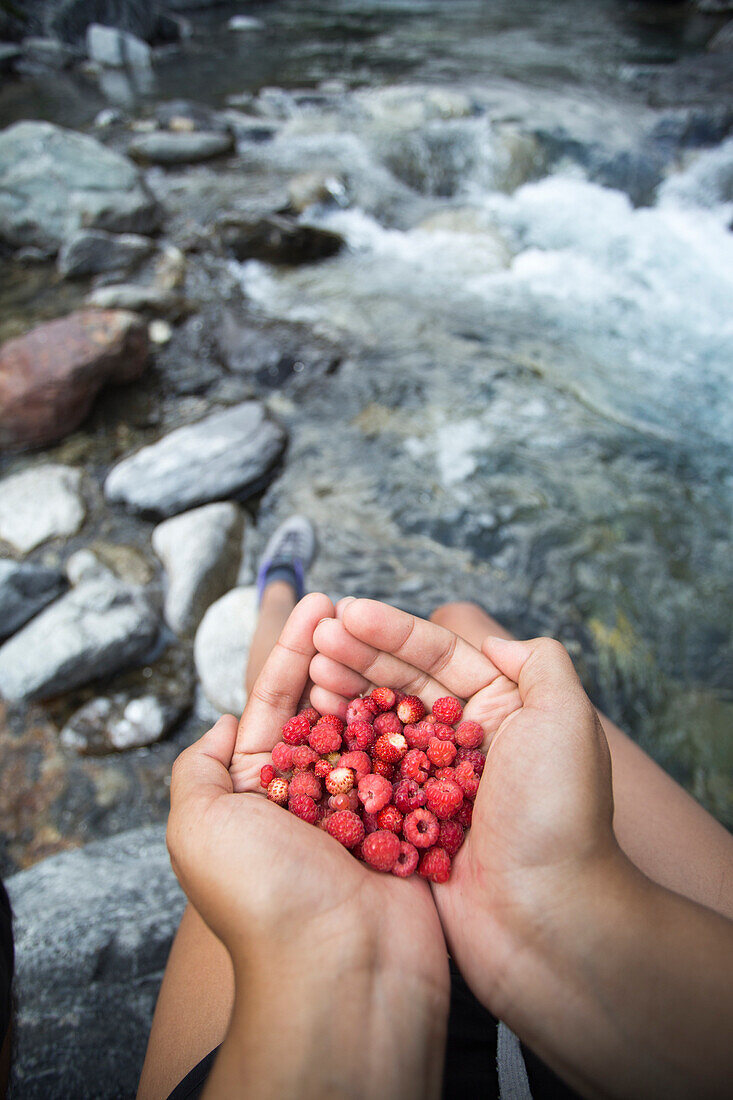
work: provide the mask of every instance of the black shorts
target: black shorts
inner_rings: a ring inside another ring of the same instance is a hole
[[[13,944],[10,903],[1,879],[0,882],[0,1047],[1,1047],[9,1026],[11,1013],[11,989],[14,967],[14,949]]]
[[[475,998],[458,971],[451,962],[451,997],[442,1098],[446,1100],[463,1100],[479,1096],[486,1100],[500,1097],[497,1065],[497,1021]],[[566,1085],[523,1044],[521,1048],[533,1100],[579,1100],[578,1095]],[[167,1100],[196,1100],[200,1097],[218,1051],[217,1047],[194,1067],[172,1092]]]

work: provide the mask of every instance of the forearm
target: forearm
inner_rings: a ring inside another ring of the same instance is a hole
[[[205,1100],[242,1096],[250,1100],[275,1100],[296,1095],[303,1100],[326,1100],[331,1097],[377,1100],[392,1097],[436,1098],[440,1095],[448,1004],[444,989],[427,988],[420,975],[410,976],[385,968],[374,944],[363,938],[318,946],[303,944],[235,967],[235,1004],[228,1033],[211,1074],[204,1094]]]
[[[729,1096],[733,1065],[730,1037],[733,1033],[733,924],[717,914],[652,883],[622,859],[617,867],[576,898],[547,910],[542,922],[535,927],[533,948],[523,952],[511,978],[504,1014],[507,1021],[564,1079],[585,1096],[617,1098],[676,1098]]]

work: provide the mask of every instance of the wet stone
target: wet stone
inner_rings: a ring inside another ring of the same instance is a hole
[[[311,263],[333,256],[340,251],[344,243],[343,239],[338,233],[305,224],[274,214],[270,216],[250,219],[245,215],[228,215],[221,219],[219,231],[222,244],[228,252],[238,260],[256,259],[274,264],[295,265]]]
[[[62,730],[60,736],[61,742],[65,747],[74,749],[82,755],[101,755],[143,747],[159,741],[175,726],[191,704],[191,695],[162,696],[152,693],[141,695],[131,695],[127,693],[116,693],[108,697],[98,697],[91,700],[74,713]]]
[[[81,470],[51,463],[32,467],[6,478],[0,482],[0,537],[24,554],[52,538],[63,538],[74,534],[84,521],[86,510],[81,493]]]
[[[227,132],[179,132],[157,131],[134,139],[130,144],[128,151],[130,155],[137,160],[163,166],[174,166],[204,161],[232,152],[234,145],[232,136]]]
[[[65,577],[57,570],[40,565],[0,559],[0,641],[15,632],[44,607],[60,595],[66,587]]]

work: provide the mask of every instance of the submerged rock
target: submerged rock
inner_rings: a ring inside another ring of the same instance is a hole
[[[156,527],[152,536],[153,547],[165,566],[169,582],[164,605],[164,615],[167,623],[176,634],[187,635],[194,632],[207,608],[236,582],[242,551],[243,512],[231,501],[206,505],[167,520]]]
[[[86,510],[81,493],[81,470],[52,463],[29,468],[0,481],[0,537],[25,554],[51,538],[68,537],[77,531],[85,518]]]
[[[77,427],[86,417],[98,392],[103,385],[128,383],[139,377],[145,367],[148,354],[147,332],[144,323],[131,312],[83,310],[39,326],[23,336],[7,342],[0,348],[0,449],[42,446],[62,438]]]
[[[68,277],[76,277],[129,268],[141,262],[152,251],[153,245],[149,238],[136,234],[113,235],[100,230],[82,230],[65,243],[59,254],[58,267],[61,274]]]
[[[338,253],[344,244],[343,238],[337,233],[314,226],[305,225],[288,218],[277,215],[250,218],[246,215],[233,214],[223,217],[220,223],[220,238],[226,250],[238,260],[256,259],[275,264],[297,265],[325,259]]]
[[[213,414],[196,423],[177,429],[157,442],[122,460],[108,475],[105,485],[105,495],[110,502],[119,502],[136,512],[148,512],[164,516],[174,515],[197,505],[231,496],[242,499],[261,488],[284,448],[286,439],[284,430],[270,418],[261,404],[253,401],[246,402]]]
[[[128,151],[131,156],[140,161],[169,166],[192,163],[203,161],[232,152],[234,148],[234,140],[230,133],[222,131],[207,132],[201,131],[182,132],[168,131],[158,131],[140,136],[131,141]]]
[[[241,714],[246,701],[244,679],[249,649],[257,620],[258,606],[256,586],[234,588],[212,605],[204,616],[195,637],[194,656],[196,671],[207,699],[221,713]]]
[[[191,706],[192,694],[162,696],[153,692],[138,695],[122,692],[108,697],[98,697],[91,700],[74,713],[62,730],[60,736],[62,744],[84,755],[104,755],[150,745],[162,739]]]
[[[66,586],[65,576],[57,570],[34,564],[0,560],[0,641],[12,634],[60,594]]]

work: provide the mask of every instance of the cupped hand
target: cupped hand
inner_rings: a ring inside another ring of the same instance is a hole
[[[259,783],[260,767],[270,760],[270,750],[280,738],[282,725],[296,711],[308,681],[308,668],[316,652],[312,637],[318,621],[333,614],[333,604],[323,595],[311,594],[298,603],[254,686],[240,722],[228,715],[178,758],[173,768],[168,843],[174,868],[189,899],[235,959],[247,960],[280,944],[311,943],[320,950],[338,942],[340,951],[352,932],[363,939],[366,934],[374,948],[374,964],[423,975],[433,988],[447,995],[448,977],[445,943],[431,895],[423,881],[401,879],[370,870],[323,830],[309,825],[265,798]]]
[[[429,706],[437,697],[452,694],[464,701],[464,717],[484,726],[487,758],[466,840],[455,858],[449,882],[432,887],[450,951],[479,999],[499,1016],[511,994],[511,971],[541,929],[547,906],[561,907],[590,872],[621,856],[612,829],[613,808],[609,751],[600,723],[563,646],[549,638],[519,643],[489,636],[478,650],[449,630],[372,600],[348,600],[337,606],[337,618],[319,623],[313,636],[318,652],[310,666],[313,706],[343,713],[346,700],[378,684],[419,696]]]

